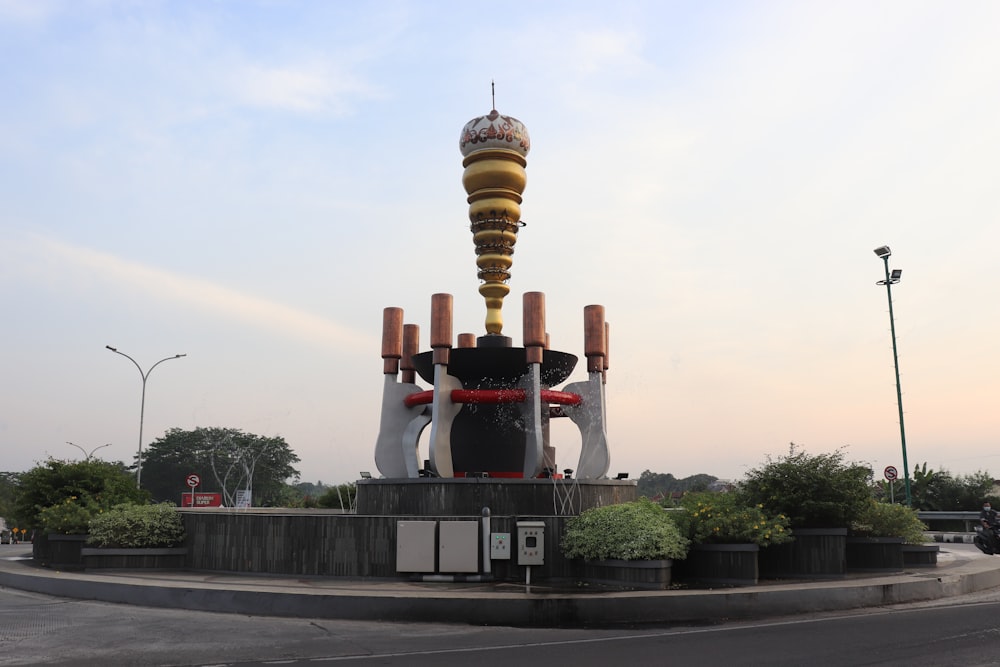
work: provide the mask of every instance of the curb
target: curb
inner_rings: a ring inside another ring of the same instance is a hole
[[[407,585],[399,582],[347,582],[310,587],[301,581],[198,573],[160,573],[152,577],[126,573],[65,573],[7,561],[0,563],[0,586],[61,597],[156,607],[265,616],[380,621],[434,622],[525,627],[603,627],[688,622],[714,622],[843,610],[924,601],[966,594],[1000,586],[1000,559],[979,558],[924,571],[862,579],[768,584],[734,589],[562,593],[483,590],[477,587],[450,586],[446,588]]]

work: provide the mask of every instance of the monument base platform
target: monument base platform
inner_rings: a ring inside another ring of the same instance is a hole
[[[634,501],[637,497],[637,484],[635,480],[606,480],[538,478],[534,479],[484,478],[420,478],[416,479],[364,479],[357,482],[356,514],[361,515],[392,516],[412,515],[421,516],[477,516],[487,506],[493,515],[526,516],[555,516],[576,515],[589,508]]]

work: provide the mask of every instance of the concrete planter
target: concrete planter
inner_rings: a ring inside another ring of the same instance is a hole
[[[936,567],[938,555],[940,548],[938,545],[912,545],[904,544],[902,548],[903,562],[904,568],[917,567]]]
[[[903,539],[890,537],[848,537],[846,543],[846,556],[847,570],[851,572],[901,572],[904,566],[903,553]]]
[[[671,573],[673,561],[669,559],[660,560],[638,560],[634,561],[616,560],[586,561],[584,565],[584,577],[586,582],[628,588],[650,590],[662,590],[668,588],[671,582]]]
[[[787,543],[769,546],[760,550],[759,559],[760,579],[781,579],[785,578],[800,579],[826,579],[846,577],[846,554],[847,528],[834,528],[832,529],[796,529],[792,531],[794,541]]]
[[[83,565],[86,569],[124,568],[129,569],[184,569],[186,562],[187,548],[84,548],[81,553]]]
[[[746,586],[758,584],[759,575],[758,558],[760,548],[757,544],[692,544],[686,559],[676,562],[674,567],[676,579],[699,584],[718,586]]]

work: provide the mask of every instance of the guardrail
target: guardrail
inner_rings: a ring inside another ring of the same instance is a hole
[[[965,528],[965,532],[974,532],[973,524],[978,524],[979,516],[979,511],[918,511],[917,513],[919,518],[933,528],[930,524],[931,521],[960,520],[964,522]]]

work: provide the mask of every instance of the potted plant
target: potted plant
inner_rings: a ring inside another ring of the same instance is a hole
[[[181,548],[185,538],[183,522],[173,503],[164,503],[145,505],[123,503],[91,519],[88,543],[91,547],[82,549],[83,563],[89,568],[126,567],[131,568],[172,568],[183,567],[187,549]]]
[[[751,504],[740,491],[726,492],[695,492],[685,494],[671,514],[682,535],[692,542],[687,558],[677,563],[678,577],[692,581],[716,585],[753,585],[759,580],[758,553],[760,548],[791,541],[790,520],[782,514],[769,515],[760,504]]]
[[[916,511],[903,505],[879,502],[871,498],[862,513],[852,522],[846,545],[847,569],[853,571],[901,571],[904,567],[904,545],[921,545],[924,541],[923,532],[927,527],[919,518]],[[933,556],[936,565],[936,547]]]
[[[663,508],[647,499],[643,498],[637,501],[588,509],[579,515],[568,520],[561,541],[562,554],[571,559],[582,559],[584,563],[584,576],[588,581],[637,588],[663,589],[669,586],[672,560],[686,557],[689,541],[681,535],[677,527]]]
[[[761,551],[759,560],[762,578],[818,578],[846,576],[846,542],[848,527],[863,512],[871,498],[870,485],[873,475],[870,466],[845,461],[842,449],[828,454],[810,455],[796,448],[793,443],[787,456],[768,460],[764,465],[749,472],[740,488],[751,503],[761,505],[768,513],[789,517],[794,541],[767,547]]]

